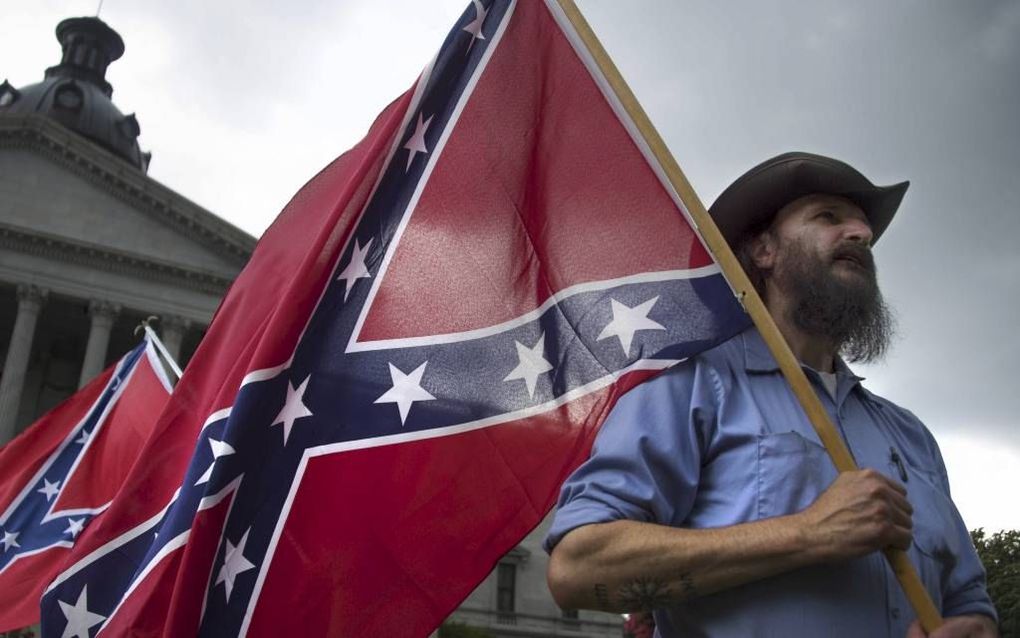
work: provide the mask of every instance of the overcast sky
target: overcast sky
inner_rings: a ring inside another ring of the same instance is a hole
[[[734,177],[765,158],[789,150],[807,150],[846,159],[877,183],[913,182],[902,208],[876,250],[882,285],[900,320],[900,338],[885,363],[863,369],[867,386],[916,412],[936,434],[947,462],[956,501],[970,527],[1020,528],[1020,389],[1011,366],[1020,356],[1020,249],[1020,1],[905,0],[727,1],[577,0],[707,206]],[[259,235],[300,185],[363,135],[375,114],[411,84],[469,2],[465,0],[238,2],[106,0],[100,16],[124,37],[127,52],[108,72],[120,110],[138,113],[142,148],[153,152],[149,175],[254,235]],[[0,76],[18,87],[36,82],[61,56],[53,31],[60,18],[96,14],[96,1],[0,0]]]

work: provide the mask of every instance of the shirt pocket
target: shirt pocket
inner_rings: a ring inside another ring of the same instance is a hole
[[[796,431],[760,434],[758,438],[758,518],[763,519],[795,513],[803,510],[815,501],[818,497],[836,478],[836,470],[825,449],[819,444],[806,438]]]
[[[912,518],[913,526],[913,545],[916,549],[921,576],[930,591],[940,591],[956,563],[961,550],[954,507],[949,498],[938,486],[939,481],[932,472],[920,469],[908,462],[904,464],[908,479],[905,483],[909,500],[914,510]]]

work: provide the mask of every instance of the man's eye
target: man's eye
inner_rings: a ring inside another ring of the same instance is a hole
[[[831,221],[835,219],[835,215],[833,211],[827,210],[823,210],[816,213],[816,218],[827,220]]]

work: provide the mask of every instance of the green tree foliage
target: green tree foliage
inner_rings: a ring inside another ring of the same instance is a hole
[[[438,635],[439,638],[494,638],[493,634],[486,630],[481,628],[473,627],[457,622],[446,622],[439,628]]]
[[[988,535],[980,528],[971,532],[972,539],[987,572],[988,590],[999,614],[1002,638],[1020,638],[1020,530],[1007,530]]]

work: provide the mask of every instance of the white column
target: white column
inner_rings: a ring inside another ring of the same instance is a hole
[[[5,443],[16,435],[17,420],[31,348],[39,313],[48,291],[32,285],[17,285],[18,310],[0,382],[0,445]]]
[[[182,343],[184,335],[191,325],[190,320],[174,315],[168,315],[161,319],[160,324],[161,339],[166,349],[177,364],[183,367],[180,357]]]
[[[97,300],[91,300],[89,304],[89,315],[91,319],[91,325],[79,381],[79,389],[85,385],[103,370],[106,358],[112,326],[121,309],[119,305],[105,301]]]

